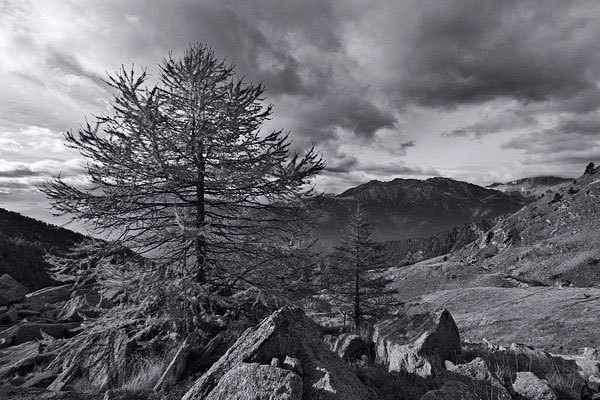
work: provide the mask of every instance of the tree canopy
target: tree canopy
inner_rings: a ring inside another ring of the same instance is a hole
[[[289,135],[284,131],[262,132],[261,127],[272,115],[272,106],[264,103],[262,84],[247,84],[236,75],[234,66],[219,60],[208,46],[197,44],[190,47],[180,59],[170,56],[161,63],[158,83],[151,85],[145,71],[139,74],[123,69],[108,80],[115,94],[111,104],[111,113],[98,117],[94,123],[87,122],[79,131],[65,133],[67,145],[79,151],[87,160],[87,184],[73,185],[58,176],[42,187],[56,213],[87,223],[119,245],[127,247],[154,260],[162,274],[146,273],[159,279],[182,279],[197,282],[196,293],[208,293],[201,286],[210,287],[210,293],[257,287],[267,290],[282,289],[286,284],[303,281],[302,263],[297,260],[309,241],[303,234],[303,199],[312,195],[310,181],[325,165],[313,147],[302,153],[291,152]]]

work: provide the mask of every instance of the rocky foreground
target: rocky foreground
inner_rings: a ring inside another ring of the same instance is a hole
[[[101,350],[92,346],[70,365],[54,365],[52,360],[56,353],[53,343],[77,334],[78,321],[104,304],[91,293],[70,294],[65,299],[66,288],[54,288],[28,295],[19,302],[2,306],[2,322],[14,324],[0,332],[0,380],[5,386],[0,387],[0,399],[177,399],[186,400],[209,399],[302,399],[306,400],[415,399],[429,400],[444,399],[595,399],[600,373],[600,353],[589,348],[580,356],[560,356],[519,344],[502,347],[487,343],[461,342],[459,329],[447,310],[407,315],[401,313],[378,322],[369,336],[365,338],[350,334],[324,335],[321,328],[299,308],[282,308],[242,334],[227,350],[214,348],[190,349],[190,343],[185,342],[160,372],[161,378],[152,388],[134,391],[121,387],[112,378],[111,363],[124,362],[128,347],[126,338],[115,337],[105,344],[115,349],[110,360],[94,356]],[[200,376],[186,376],[186,368],[215,352],[223,354]],[[75,384],[82,373],[97,381],[96,391],[87,391]],[[22,291],[14,290],[16,298],[25,296]],[[8,277],[0,280],[7,287]],[[7,298],[9,291],[3,290],[2,294]],[[82,367],[88,362],[89,371]]]

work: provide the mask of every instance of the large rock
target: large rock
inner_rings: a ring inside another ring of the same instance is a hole
[[[71,291],[73,286],[70,284],[66,284],[60,286],[43,288],[34,292],[27,294],[26,298],[28,302],[41,303],[48,303],[52,304],[68,300],[71,295]]]
[[[531,372],[517,372],[515,381],[513,384],[514,391],[529,400],[557,400],[558,398],[555,392],[549,387],[547,383],[539,378]]]
[[[303,382],[299,375],[290,371],[268,365],[263,365],[256,363],[242,363],[236,365],[223,376],[219,381],[216,387],[203,399],[210,400],[302,400]]]
[[[228,371],[245,363],[258,363],[264,365],[269,365],[274,357],[283,360],[288,356],[297,358],[301,363],[303,371],[303,399],[320,400],[363,400],[369,398],[369,392],[350,367],[326,347],[318,326],[306,316],[301,309],[284,307],[271,315],[255,327],[246,330],[227,352],[202,376],[184,396],[182,400],[197,400],[207,398],[216,387],[221,385],[221,381]]]
[[[420,400],[479,400],[480,398],[476,395],[471,387],[465,383],[454,381],[448,381],[439,389],[429,391],[422,396]]]
[[[80,325],[76,323],[49,323],[23,322],[17,325],[0,332],[0,347],[3,347],[20,344],[38,339],[43,339],[43,333],[58,339],[59,338],[64,338],[70,335],[70,330]]]
[[[0,305],[6,305],[19,302],[24,299],[28,291],[28,289],[13,278],[9,274],[5,274],[0,277]]]
[[[444,370],[443,364],[445,360],[456,362],[460,359],[461,345],[459,331],[451,315],[446,309],[440,312],[411,315],[401,315],[386,319],[376,324],[374,334],[376,361],[388,367],[389,372],[398,372],[403,370],[424,377],[432,376]]]

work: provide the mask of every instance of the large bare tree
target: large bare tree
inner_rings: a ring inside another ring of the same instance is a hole
[[[303,199],[311,194],[309,180],[325,166],[313,147],[301,154],[291,153],[289,136],[280,130],[264,134],[259,128],[271,117],[271,105],[264,105],[262,85],[247,84],[236,76],[233,66],[217,59],[211,49],[203,45],[192,45],[181,58],[169,57],[161,63],[158,83],[149,86],[146,72],[137,75],[123,69],[108,81],[115,93],[110,114],[101,116],[95,123],[87,123],[76,133],[70,132],[65,135],[68,146],[78,150],[87,160],[88,185],[75,186],[58,177],[41,187],[56,212],[93,225],[98,232],[158,261],[180,277],[193,278],[199,285],[265,284],[265,272],[303,241],[298,236]]]

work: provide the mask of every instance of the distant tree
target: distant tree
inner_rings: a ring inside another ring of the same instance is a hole
[[[595,164],[592,162],[590,162],[586,167],[584,174],[594,174],[595,170]]]
[[[344,311],[352,315],[355,329],[359,331],[366,320],[380,317],[386,314],[391,306],[399,304],[394,298],[397,291],[388,287],[392,280],[385,277],[383,273],[391,266],[382,243],[372,241],[372,229],[367,215],[359,206],[349,221],[341,240],[331,257],[330,275],[331,283],[329,290],[335,300],[341,304]]]
[[[210,49],[203,45],[192,45],[180,59],[169,57],[161,63],[158,83],[148,88],[146,72],[136,75],[123,69],[109,80],[115,92],[111,114],[99,117],[96,124],[87,123],[76,133],[65,133],[67,145],[79,151],[88,160],[87,173],[89,184],[76,186],[58,177],[41,187],[58,215],[66,214],[92,225],[98,233],[152,259],[162,272],[158,278],[172,282],[187,281],[185,291],[209,301],[219,293],[231,293],[254,286],[265,290],[285,287],[285,281],[279,287],[273,284],[286,260],[296,259],[298,251],[307,241],[300,237],[302,221],[302,199],[311,195],[309,180],[325,166],[313,147],[303,154],[291,153],[289,135],[279,130],[264,135],[259,129],[271,116],[273,106],[264,104],[262,86],[245,83],[235,75],[234,67],[218,60]],[[289,272],[291,266],[303,267],[300,262],[286,264],[287,276],[300,277],[303,271]],[[188,287],[193,280],[195,289]]]

